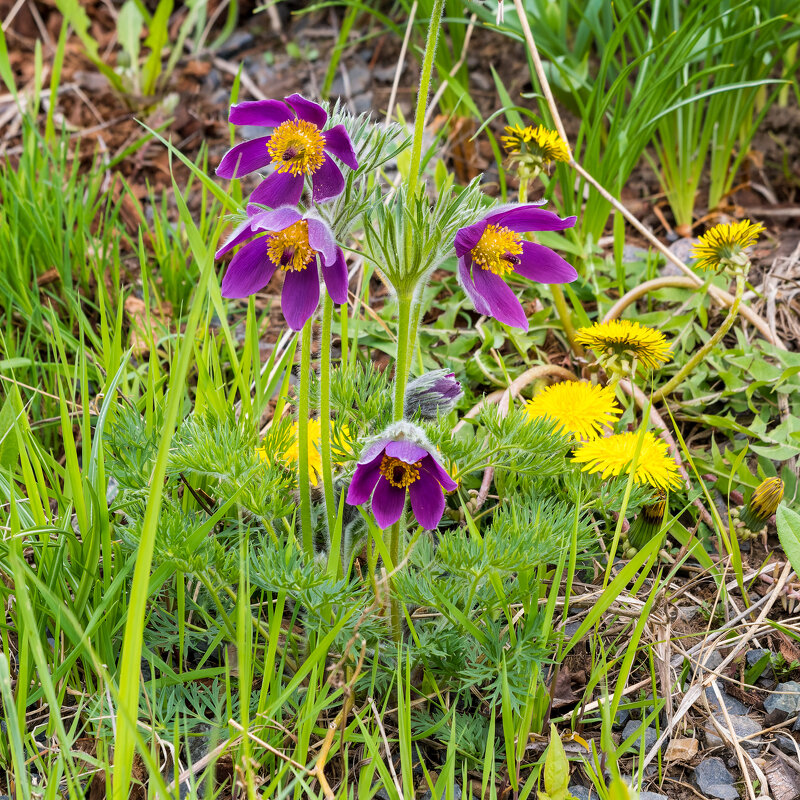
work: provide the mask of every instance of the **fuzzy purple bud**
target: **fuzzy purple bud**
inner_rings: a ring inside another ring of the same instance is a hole
[[[453,409],[463,395],[461,386],[454,373],[441,369],[426,373],[410,382],[406,388],[405,405],[405,418],[412,419],[417,415],[424,419],[436,419],[438,415],[445,415]]]

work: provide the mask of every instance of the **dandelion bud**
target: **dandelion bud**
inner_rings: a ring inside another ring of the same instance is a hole
[[[424,419],[436,419],[439,414],[445,415],[453,409],[463,394],[459,381],[455,378],[455,374],[444,369],[439,369],[425,374],[408,383],[405,398],[405,417],[414,418],[417,414]]]
[[[657,501],[643,507],[631,526],[628,535],[628,540],[632,548],[640,550],[658,533],[662,526],[667,506],[667,496],[665,492],[660,492]]]
[[[780,478],[774,477],[765,480],[755,489],[747,505],[740,511],[740,520],[749,531],[757,533],[765,527],[769,518],[775,513],[784,495],[784,483]]]

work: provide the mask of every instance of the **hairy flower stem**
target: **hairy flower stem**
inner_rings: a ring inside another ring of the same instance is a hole
[[[725,319],[719,328],[703,347],[701,347],[667,383],[653,394],[652,400],[653,404],[663,399],[679,386],[682,382],[722,339],[732,326],[737,316],[745,285],[746,270],[736,270],[736,288],[733,302]]]
[[[303,549],[308,559],[313,559],[314,553],[311,508],[311,489],[309,471],[309,442],[308,435],[310,404],[312,319],[310,317],[303,327],[301,337],[301,358],[298,406],[298,459],[301,529]]]
[[[333,310],[333,302],[327,292],[324,294],[321,339],[320,374],[320,448],[322,479],[327,520],[329,534],[332,535],[336,519],[336,507],[333,483],[333,476],[331,454],[330,386],[332,366],[331,361],[331,333]]]
[[[418,181],[420,167],[425,114],[429,91],[434,58],[440,30],[441,19],[445,0],[434,0],[432,8],[421,73],[415,117],[415,125],[412,148],[408,186],[408,198],[413,200]]]
[[[412,323],[413,294],[398,294],[397,356],[395,369],[393,413],[392,418],[394,422],[402,420],[404,415],[406,389],[410,366],[410,358],[414,343],[412,336],[415,327]],[[390,527],[388,548],[392,563],[392,570],[399,563],[401,539],[401,520]],[[389,609],[392,633],[395,640],[399,642],[402,636],[401,611],[397,599],[391,596]],[[390,581],[389,591],[391,592],[392,586]]]
[[[563,328],[572,352],[579,356],[583,355],[583,348],[575,340],[575,331],[571,320],[571,316],[566,301],[564,293],[559,284],[550,284],[549,287],[552,293],[554,306]],[[527,203],[528,199],[528,188],[529,178],[520,176],[519,191],[518,197],[521,204]]]

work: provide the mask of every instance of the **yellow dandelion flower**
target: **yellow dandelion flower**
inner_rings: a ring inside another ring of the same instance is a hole
[[[526,405],[526,411],[529,418],[534,419],[545,417],[552,419],[557,423],[556,430],[570,433],[578,440],[594,439],[601,435],[604,427],[613,425],[622,410],[616,402],[612,387],[595,385],[584,381],[568,381],[554,384],[538,392]]]
[[[634,358],[643,366],[655,369],[671,359],[670,346],[662,332],[628,320],[614,320],[607,322],[596,323],[589,327],[579,328],[575,341],[591,348],[600,356]]]
[[[761,223],[751,223],[749,219],[744,219],[736,223],[716,225],[700,237],[691,252],[691,256],[697,260],[697,267],[706,270],[715,270],[721,267],[727,267],[734,268],[744,266],[749,262],[748,256],[744,251],[757,242],[759,236],[765,229]]]
[[[635,431],[583,442],[573,455],[573,461],[586,465],[581,470],[592,473],[602,472],[602,479],[623,474],[630,474],[630,470],[640,434]],[[680,487],[681,479],[677,464],[669,454],[666,442],[656,436],[650,431],[645,431],[634,473],[634,480],[640,484],[647,484],[662,490]]]
[[[505,127],[506,135],[502,136],[501,140],[507,152],[513,155],[527,155],[535,157],[543,163],[554,161],[569,162],[570,155],[568,146],[557,132],[546,128],[542,124],[537,127],[516,125]]]

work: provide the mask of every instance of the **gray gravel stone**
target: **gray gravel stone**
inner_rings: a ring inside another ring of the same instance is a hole
[[[724,704],[729,714],[744,716],[749,711],[748,707],[738,700],[729,696],[720,688],[720,692]],[[710,707],[712,711],[721,711],[720,705],[713,687],[706,688],[706,696]]]
[[[614,730],[619,730],[623,729],[628,722],[630,718],[630,712],[626,709],[619,709],[616,715],[612,726]]]
[[[568,787],[568,791],[577,800],[597,800],[598,796],[594,790],[580,785],[573,785]]]
[[[747,736],[752,736],[761,732],[762,728],[760,724],[749,717],[729,714],[730,723],[736,736],[741,739]],[[706,741],[709,747],[715,747],[727,745],[726,741],[718,734],[713,722],[710,718],[704,726]],[[751,751],[757,751],[763,744],[763,739],[757,736],[754,738],[741,741],[741,746]],[[723,714],[719,712],[713,715],[716,720],[723,729],[727,730],[728,726]]]
[[[695,769],[695,780],[700,791],[703,795],[720,800],[738,800],[739,794],[734,787],[735,777],[725,766],[721,758],[711,757],[703,760]]]
[[[793,681],[783,683],[779,683],[775,690],[776,694],[769,695],[764,701],[764,707],[767,712],[770,713],[776,710],[781,711],[789,715],[794,715],[800,713],[800,683]]]
[[[765,655],[769,655],[771,651],[764,649],[754,649],[746,652],[746,659],[747,667],[750,668],[759,662]],[[772,667],[768,661],[760,677],[767,678],[772,675]]]
[[[343,74],[339,71],[331,86],[330,95],[334,98],[338,96],[348,96],[352,97],[366,91],[371,81],[372,76],[368,68],[359,62],[355,62],[347,66],[347,75],[349,88],[349,92],[345,91],[345,82]]]
[[[635,720],[631,720],[624,727],[622,735],[623,740],[626,740],[634,734],[641,738],[641,723]],[[644,732],[645,746],[646,751],[650,750],[658,739],[658,734],[655,728],[651,727],[647,727]]]
[[[670,800],[667,796],[662,794],[649,791],[643,791],[639,796],[639,800]]]
[[[798,751],[794,739],[787,734],[776,731],[774,743],[781,751],[793,757],[797,757]]]
[[[444,793],[435,797],[430,789],[428,791],[422,798],[422,800],[445,800],[447,795]],[[462,787],[458,784],[454,784],[453,791],[453,796],[454,800],[462,800]]]
[[[367,91],[353,97],[353,106],[356,114],[361,114],[373,110],[373,91]]]

